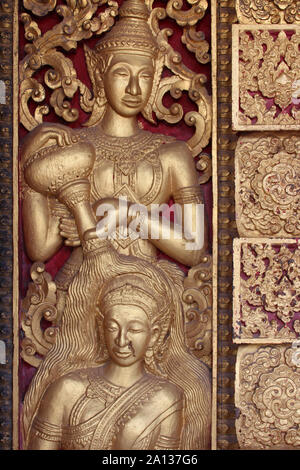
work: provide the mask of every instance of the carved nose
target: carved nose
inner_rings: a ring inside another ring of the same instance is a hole
[[[136,96],[141,94],[141,90],[139,84],[139,80],[137,76],[135,76],[131,75],[126,89],[126,92],[132,95]]]
[[[125,329],[121,329],[116,339],[116,342],[119,347],[124,347],[129,344],[128,338],[127,337],[127,333]]]

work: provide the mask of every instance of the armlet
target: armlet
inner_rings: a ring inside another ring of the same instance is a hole
[[[48,441],[57,442],[61,442],[62,434],[62,430],[61,426],[54,425],[40,420],[37,418],[35,418],[32,426],[32,430],[35,434],[37,436],[44,440]]]
[[[200,186],[196,185],[192,186],[186,187],[185,188],[181,188],[173,193],[173,196],[174,202],[182,205],[184,204],[195,203],[202,204],[203,202],[202,190],[201,190]]]

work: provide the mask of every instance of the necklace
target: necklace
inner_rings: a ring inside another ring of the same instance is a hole
[[[96,151],[96,160],[101,159],[109,160],[115,163],[124,171],[128,174],[128,165],[144,159],[151,160],[155,159],[153,153],[156,150],[163,144],[169,142],[174,141],[174,138],[145,131],[141,131],[129,137],[118,137],[104,134],[101,128],[91,127],[80,134],[82,138],[85,138],[89,140],[94,144]]]
[[[124,391],[126,387],[117,386],[108,381],[101,375],[99,370],[94,370],[88,375],[89,384],[86,391],[86,396],[89,398],[99,398],[103,400],[107,403],[111,403],[115,401]]]

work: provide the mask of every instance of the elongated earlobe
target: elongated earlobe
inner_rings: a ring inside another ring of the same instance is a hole
[[[155,344],[158,339],[160,335],[161,329],[159,326],[160,325],[154,325],[152,328],[152,332],[151,339],[149,345],[152,348],[154,344]]]

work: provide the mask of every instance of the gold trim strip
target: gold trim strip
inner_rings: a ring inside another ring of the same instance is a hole
[[[211,446],[212,450],[216,450],[217,446],[217,348],[218,343],[217,330],[218,282],[218,196],[217,160],[217,1],[213,0],[211,7],[211,46],[212,68],[212,115],[213,119],[212,124],[212,173],[213,195],[213,213],[212,217],[213,237],[213,262],[212,267],[213,271],[212,275],[213,289],[213,304],[212,327],[212,415],[212,427]]]
[[[14,344],[13,353],[13,406],[12,441],[14,450],[19,449],[19,379],[18,375],[19,353],[19,261],[18,257],[19,239],[19,226],[18,215],[19,211],[18,196],[18,127],[19,129],[18,120],[18,57],[19,59],[18,48],[19,29],[18,20],[18,0],[15,0],[14,4],[13,21],[13,340]]]

